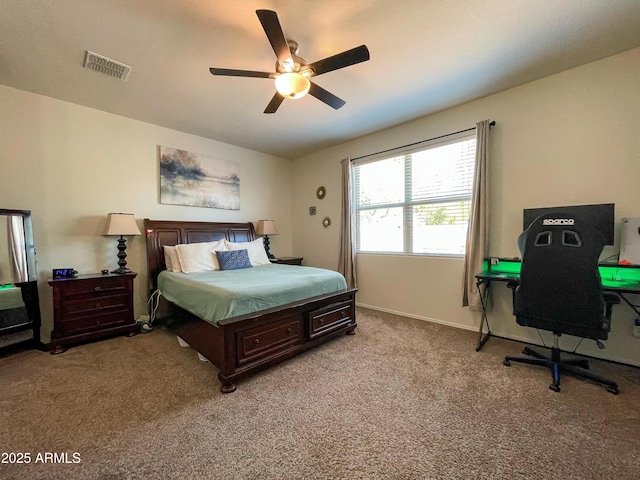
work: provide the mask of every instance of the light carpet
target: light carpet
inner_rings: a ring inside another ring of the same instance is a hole
[[[520,479],[636,479],[640,477],[640,369],[601,361],[592,361],[592,370],[618,381],[621,393],[615,397],[600,386],[565,376],[560,394],[549,390],[550,374],[545,369],[526,365],[502,366],[503,356],[520,352],[522,344],[497,338],[490,339],[481,352],[475,352],[475,333],[358,307],[356,335],[342,337],[238,383],[237,392],[221,395],[214,365],[199,361],[193,349],[179,347],[175,337],[163,328],[131,338],[122,337],[76,346],[57,356],[32,350],[0,358],[0,444],[2,452],[29,452],[31,464],[0,464],[0,479]],[[35,463],[37,453],[77,454],[80,463]]]

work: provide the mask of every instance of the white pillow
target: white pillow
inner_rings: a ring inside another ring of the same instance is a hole
[[[176,245],[176,249],[182,272],[187,273],[216,270],[220,269],[216,255],[211,253],[218,251],[225,251],[226,247],[223,239],[215,242],[208,242]]]
[[[181,265],[179,259],[177,255],[176,246],[164,246],[165,262],[166,266],[166,270],[176,272],[182,272]]]
[[[246,249],[252,266],[270,264],[269,258],[267,256],[262,237],[250,242],[228,242],[225,238],[226,249],[230,251],[233,250],[239,250]]]

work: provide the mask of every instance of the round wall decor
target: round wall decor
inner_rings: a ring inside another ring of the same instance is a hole
[[[324,186],[319,186],[316,191],[316,195],[318,199],[323,199],[326,195],[326,190]]]
[[[331,220],[330,217],[326,216],[322,219],[322,225],[324,228],[328,228],[331,224]]]

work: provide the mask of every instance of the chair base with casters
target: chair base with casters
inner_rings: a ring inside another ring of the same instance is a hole
[[[504,366],[511,366],[511,362],[515,362],[547,367],[551,370],[552,376],[552,384],[548,387],[555,392],[560,392],[560,373],[563,372],[575,377],[582,378],[604,385],[607,389],[607,391],[615,395],[619,394],[618,385],[614,382],[586,371],[589,367],[588,361],[584,359],[569,359],[563,360],[560,356],[560,350],[558,346],[559,334],[554,333],[554,344],[551,350],[551,357],[546,356],[528,347],[524,348],[523,353],[526,357],[507,355],[503,361]]]

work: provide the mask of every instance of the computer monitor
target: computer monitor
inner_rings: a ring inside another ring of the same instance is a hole
[[[562,213],[566,213],[579,215],[595,228],[602,232],[605,238],[606,245],[614,245],[614,228],[615,222],[614,218],[615,210],[615,204],[611,203],[605,204],[581,205],[523,209],[523,230],[527,229],[535,219],[544,214]]]

